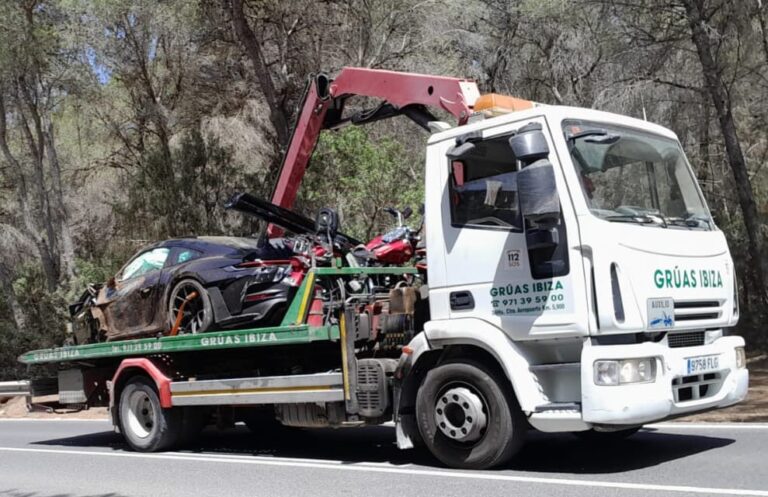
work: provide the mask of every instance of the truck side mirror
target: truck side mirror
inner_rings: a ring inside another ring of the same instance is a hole
[[[569,268],[566,231],[565,225],[560,223],[561,211],[553,164],[546,158],[541,158],[521,169],[517,174],[517,186],[521,215],[528,223],[525,234],[532,277],[537,278],[549,278],[566,274]]]
[[[476,146],[473,142],[469,141],[465,141],[448,150],[447,157],[452,160],[458,160],[466,157],[471,154],[476,150]]]
[[[517,174],[517,184],[521,213],[524,218],[535,223],[540,227],[550,227],[558,224],[560,216],[560,203],[555,178],[554,167],[548,159],[543,158],[521,169]]]
[[[549,153],[549,149],[545,137],[543,133],[541,124],[537,123],[530,123],[520,128],[514,135],[509,138],[509,144],[514,154],[515,158],[526,164],[530,164],[537,160],[548,157]]]

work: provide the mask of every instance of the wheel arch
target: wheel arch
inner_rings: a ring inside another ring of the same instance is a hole
[[[172,403],[170,387],[171,379],[167,376],[150,360],[146,358],[131,358],[123,360],[114,375],[110,383],[109,394],[110,392],[110,412],[114,426],[119,426],[119,400],[123,390],[130,380],[138,376],[148,378],[155,384],[162,409],[172,407]]]
[[[534,375],[529,371],[529,362],[519,348],[498,328],[480,319],[467,318],[454,320],[432,321],[426,323],[424,332],[420,334],[409,344],[412,354],[402,356],[398,369],[402,383],[397,413],[410,413],[415,403],[416,393],[427,372],[434,367],[445,362],[458,359],[467,359],[489,366],[502,374],[508,380],[508,385],[518,402],[522,411],[528,414],[534,411],[536,406],[546,402]]]

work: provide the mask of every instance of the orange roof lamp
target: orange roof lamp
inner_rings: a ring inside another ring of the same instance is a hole
[[[487,117],[492,117],[513,112],[530,109],[534,107],[534,102],[509,96],[492,93],[480,96],[476,101],[473,109],[475,113],[480,113]]]

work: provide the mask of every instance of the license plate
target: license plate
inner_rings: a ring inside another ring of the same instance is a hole
[[[688,375],[704,373],[719,370],[719,356],[715,355],[711,356],[703,356],[688,358],[687,361],[687,373]]]

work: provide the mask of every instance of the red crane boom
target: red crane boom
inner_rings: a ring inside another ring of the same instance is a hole
[[[348,124],[363,124],[404,114],[426,129],[429,121],[436,120],[427,108],[437,108],[448,112],[457,119],[458,124],[465,124],[480,93],[475,83],[464,79],[371,69],[346,67],[332,81],[324,73],[312,78],[308,84],[300,114],[297,119],[272,197],[272,203],[285,208],[291,208],[321,131],[325,129],[335,129]],[[346,99],[358,96],[380,99],[381,103],[376,107],[345,116],[344,111]],[[276,234],[277,228],[271,225],[270,234]]]

